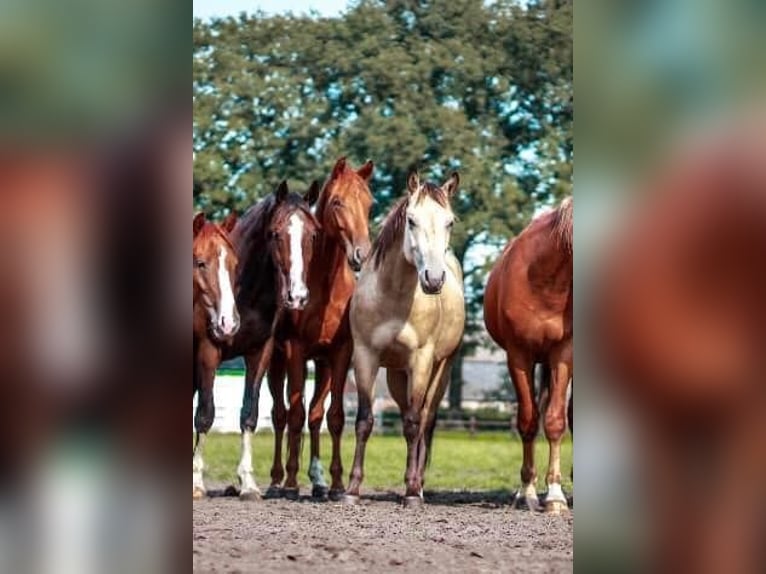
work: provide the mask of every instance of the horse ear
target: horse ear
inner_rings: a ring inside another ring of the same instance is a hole
[[[420,186],[420,181],[418,171],[414,170],[409,173],[407,180],[407,189],[410,195],[414,194],[419,190]]]
[[[442,185],[442,189],[447,193],[448,197],[453,197],[457,190],[460,181],[459,172],[453,172],[448,180]]]
[[[313,206],[316,202],[318,198],[320,190],[320,185],[318,181],[314,180],[309,187],[303,198],[309,206]]]
[[[368,182],[369,182],[373,172],[374,166],[373,162],[369,159],[362,167],[357,170],[357,174],[363,179]]]
[[[277,203],[280,203],[286,199],[288,194],[288,190],[287,181],[283,180],[275,191],[275,195]]]
[[[346,166],[346,157],[342,156],[337,160],[332,172],[331,179],[335,179],[342,173]]]
[[[227,233],[231,233],[235,226],[238,218],[236,213],[232,211],[224,220],[221,225],[222,229]]]
[[[194,216],[193,221],[193,237],[196,237],[199,232],[200,232],[206,221],[206,217],[204,212],[199,212]]]

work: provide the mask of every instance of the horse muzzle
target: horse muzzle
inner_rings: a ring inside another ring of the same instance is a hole
[[[432,295],[440,294],[446,280],[446,271],[443,271],[440,276],[435,277],[426,269],[420,277],[420,282],[422,290],[427,294]]]

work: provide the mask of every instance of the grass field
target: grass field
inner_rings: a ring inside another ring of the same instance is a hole
[[[437,431],[434,441],[431,464],[426,473],[427,489],[466,490],[515,490],[519,484],[519,472],[522,456],[521,440],[507,432],[480,433],[472,437],[465,431]],[[368,442],[363,488],[399,488],[403,486],[406,450],[404,437],[392,435],[373,435]],[[211,483],[237,484],[236,468],[239,457],[239,434],[210,434],[205,448],[206,480]],[[262,487],[269,485],[273,448],[273,436],[269,431],[255,434],[253,442],[253,458],[257,484]],[[543,490],[548,457],[548,446],[544,438],[538,438],[535,461],[538,471],[538,488]],[[571,489],[572,446],[571,436],[567,435],[562,446],[562,471],[563,487]],[[348,479],[355,443],[353,432],[345,432],[342,444],[342,456],[344,468],[344,484]],[[309,485],[307,475],[309,456],[309,445],[307,435],[303,444],[299,482],[303,488]],[[321,456],[328,482],[331,445],[330,435],[323,434],[321,440]]]

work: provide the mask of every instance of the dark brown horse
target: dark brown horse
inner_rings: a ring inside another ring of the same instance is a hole
[[[230,233],[239,263],[236,279],[236,308],[240,318],[239,330],[223,338],[195,339],[195,391],[200,391],[195,423],[197,438],[194,453],[194,494],[198,497],[205,494],[202,479],[202,443],[214,420],[214,408],[212,392],[215,370],[222,360],[244,355],[248,368],[244,389],[240,423],[242,432],[241,459],[238,468],[241,498],[256,498],[261,496],[253,476],[251,453],[251,439],[257,423],[260,386],[271,357],[274,330],[282,309],[301,310],[308,300],[307,275],[318,233],[318,224],[309,209],[309,202],[316,198],[318,186],[315,182],[304,197],[289,192],[284,181],[276,191],[248,210]]]
[[[355,278],[351,268],[358,270],[370,253],[369,214],[373,199],[368,186],[373,170],[373,164],[370,160],[357,170],[352,169],[342,157],[336,163],[319,196],[315,214],[321,226],[317,240],[317,253],[309,266],[308,283],[311,297],[303,312],[290,313],[290,320],[281,323],[278,338],[281,343],[274,353],[269,375],[269,382],[274,402],[275,451],[270,494],[296,498],[299,494],[297,479],[302,431],[306,416],[303,400],[307,360],[314,359],[316,378],[315,393],[310,405],[309,422],[311,441],[311,460],[309,475],[312,482],[312,496],[323,497],[329,494],[320,461],[319,433],[324,414],[324,401],[331,392],[331,403],[328,415],[328,425],[333,443],[329,496],[336,501],[344,492],[340,451],[340,439],[344,423],[343,392],[350,365],[353,347],[348,320],[349,303],[355,286]],[[287,476],[283,491],[280,487],[284,476],[282,464],[282,438],[286,421],[286,414],[283,401],[285,371],[289,382],[289,426]]]
[[[572,241],[572,197],[564,200],[559,207],[534,219],[525,230],[510,242],[492,270],[486,287],[484,305],[484,319],[490,335],[506,352],[508,367],[518,400],[517,426],[523,442],[522,487],[515,501],[525,499],[531,509],[537,508],[536,475],[534,460],[534,444],[539,428],[539,403],[534,391],[534,367],[538,362],[550,368],[550,386],[544,414],[544,430],[550,446],[549,468],[546,478],[547,485],[546,510],[557,514],[569,507],[561,486],[560,443],[566,429],[567,413],[567,389],[573,374],[572,329],[572,296],[573,274]]]

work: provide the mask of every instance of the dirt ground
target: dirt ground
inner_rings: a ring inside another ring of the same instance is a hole
[[[357,507],[328,502],[313,502],[307,496],[296,502],[282,499],[247,502],[220,495],[193,502],[193,571],[201,573],[331,572],[335,574],[347,572],[394,572],[423,574],[433,572],[521,572],[528,573],[571,572],[573,556],[573,510],[567,517],[555,517],[512,508],[507,493],[427,493],[425,506],[418,508],[403,508],[396,493],[368,493]]]

